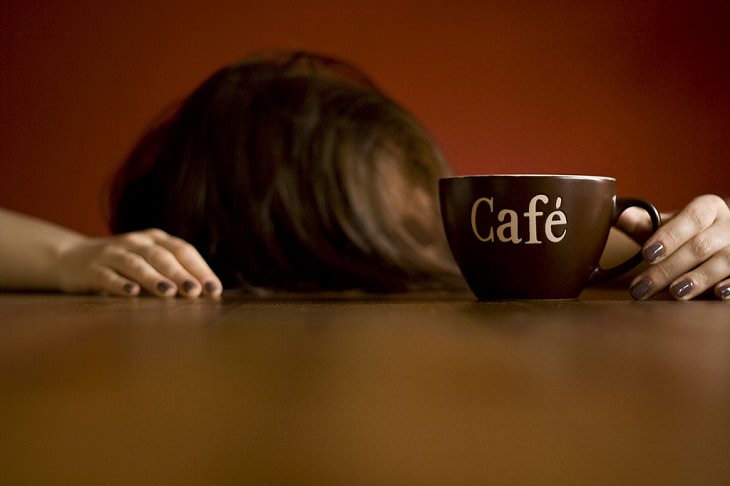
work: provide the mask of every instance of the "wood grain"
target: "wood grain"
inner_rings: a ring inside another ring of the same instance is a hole
[[[385,297],[362,295],[225,296],[220,302],[22,294],[0,295],[0,484],[597,484],[729,484],[730,472],[730,305],[723,302],[629,301],[625,291],[589,290],[578,300],[479,303],[468,295],[424,294]]]

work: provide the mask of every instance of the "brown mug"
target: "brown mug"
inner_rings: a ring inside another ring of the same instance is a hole
[[[627,208],[635,206],[647,210],[652,222],[652,232],[659,228],[661,222],[659,212],[651,203],[640,199],[616,197],[616,180],[610,177],[569,175],[481,175],[441,178],[439,185],[441,211],[446,234],[451,251],[469,287],[479,300],[510,299],[553,299],[576,298],[588,284],[612,278],[628,271],[642,261],[641,251],[612,268],[601,268],[599,263],[610,229]]]

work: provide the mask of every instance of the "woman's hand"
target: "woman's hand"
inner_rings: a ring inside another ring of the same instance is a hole
[[[638,300],[642,300],[667,287],[674,299],[685,300],[691,299],[712,288],[717,298],[730,300],[730,209],[727,202],[718,196],[706,195],[697,198],[676,214],[644,242],[642,252],[646,261],[650,263],[649,267],[634,278],[631,284],[631,295]],[[646,231],[646,224],[637,213],[632,213],[621,219],[618,226],[632,236],[639,235]]]
[[[154,296],[171,297],[178,295],[188,298],[194,298],[204,295],[220,297],[222,289],[221,283],[194,247],[181,239],[170,235],[159,229],[150,229],[106,238],[85,238],[74,241],[59,253],[54,270],[60,289],[67,292],[104,292],[121,296],[135,296],[145,291]]]

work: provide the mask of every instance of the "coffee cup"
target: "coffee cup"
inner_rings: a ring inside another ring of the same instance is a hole
[[[599,263],[611,228],[617,221],[622,212],[631,207],[640,207],[650,215],[653,232],[660,227],[660,215],[656,208],[646,200],[616,196],[616,179],[609,177],[574,175],[480,175],[442,178],[439,182],[441,212],[449,247],[469,287],[479,300],[512,299],[575,299],[588,284],[619,276],[642,262],[640,251],[627,260],[609,268],[602,268]]]

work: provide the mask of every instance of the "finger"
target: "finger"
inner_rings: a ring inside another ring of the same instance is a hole
[[[730,301],[730,278],[726,279],[727,280],[722,281],[715,285],[715,294],[718,298],[723,300]]]
[[[149,261],[159,272],[174,281],[181,295],[190,298],[198,297],[203,292],[204,284],[188,271],[183,262],[177,262],[172,259],[164,251],[158,251],[154,249],[156,244],[167,250],[168,245],[166,244],[168,240],[177,240],[182,241],[157,228],[149,229],[123,234],[118,237],[118,242],[132,251],[139,254]]]
[[[670,291],[673,297],[680,300],[688,300],[693,298],[712,287],[716,282],[726,279],[730,276],[730,245],[717,252],[710,258],[700,266],[675,280],[670,286]],[[718,296],[722,297],[721,292]]]
[[[635,278],[631,286],[631,295],[638,300],[646,298],[669,285],[673,295],[677,298],[692,298],[708,288],[714,283],[728,276],[723,267],[723,256],[729,250],[727,236],[730,232],[730,222],[723,221],[718,223],[691,239],[666,258],[651,266]],[[697,267],[707,260],[712,260],[707,266]],[[679,276],[694,270],[694,275],[685,275],[683,279]]]
[[[182,296],[190,298],[195,298],[199,296],[203,290],[203,286],[200,281],[187,270],[181,261],[162,244],[145,245],[129,249],[144,258],[160,274],[174,282],[176,288]]]
[[[706,267],[704,271],[694,275],[700,280],[694,281],[689,276],[687,281],[678,277],[688,272],[720,252],[725,252],[728,248],[727,235],[730,231],[728,224],[716,224],[687,242],[663,260],[651,266],[635,278],[631,287],[632,296],[640,300],[649,296],[671,284],[671,289],[675,297],[682,298],[686,296],[694,296],[706,289],[715,282],[726,277],[721,266],[717,266],[722,262],[722,254],[719,255],[713,266]],[[716,280],[707,280],[714,277]]]
[[[150,236],[149,229],[144,231],[138,231],[127,233],[122,234],[117,236],[113,238],[119,244],[126,247],[133,247],[154,244],[155,240]]]
[[[177,285],[167,277],[163,275],[149,262],[142,256],[126,248],[116,245],[110,245],[105,248],[100,257],[100,263],[133,282],[137,283],[143,288],[152,294],[162,297],[169,297],[174,296],[177,292]]]
[[[137,233],[146,237],[153,241],[157,241],[171,236],[170,234],[161,229],[157,228],[150,228],[137,232]]]
[[[138,284],[120,275],[114,271],[101,265],[97,265],[92,268],[94,275],[92,278],[95,284],[94,288],[114,295],[130,297],[136,296],[140,293],[140,288]]]
[[[186,270],[191,275],[198,281],[207,295],[216,297],[221,295],[222,285],[220,281],[194,246],[179,238],[167,235],[155,241],[157,244],[167,249]]]
[[[621,214],[615,226],[623,232],[638,242],[644,242],[652,235],[652,223],[651,218],[645,210],[637,207],[629,207]]]
[[[695,235],[700,233],[712,225],[721,213],[729,211],[727,205],[720,197],[712,195],[706,195],[696,198],[654,234],[644,245],[642,252],[646,260],[652,263],[657,263],[667,258],[680,248]]]

